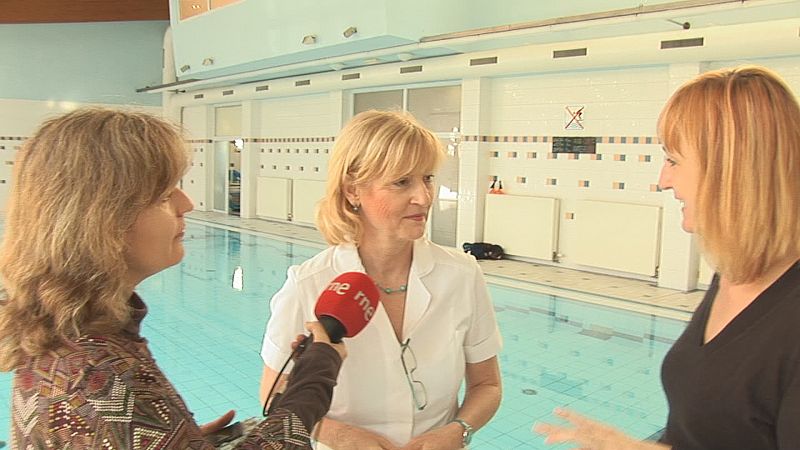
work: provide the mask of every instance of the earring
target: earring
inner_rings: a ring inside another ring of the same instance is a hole
[[[353,213],[358,213],[360,209],[360,206],[356,204],[352,205],[352,207]]]

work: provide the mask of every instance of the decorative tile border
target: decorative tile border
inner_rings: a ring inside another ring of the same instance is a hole
[[[611,144],[658,144],[660,143],[657,137],[647,136],[605,136],[599,138],[598,143]]]
[[[194,144],[209,144],[213,142],[211,139],[192,139],[184,141],[187,143]]]
[[[523,143],[545,143],[550,142],[550,136],[504,136],[482,135],[466,135],[462,137],[462,141],[471,142],[500,142]]]
[[[552,141],[552,136],[524,136],[506,135],[502,136],[496,135],[464,135],[461,141],[470,142],[514,143],[548,143]],[[597,138],[597,143],[608,144],[660,144],[658,138],[653,136],[601,136]]]
[[[0,136],[0,141],[6,141],[4,140],[13,141],[23,141],[27,139],[28,139],[28,137],[16,136]]]
[[[653,163],[656,156],[648,154],[626,154],[622,153],[610,154],[596,153],[592,154],[588,153],[561,153],[528,151],[523,153],[518,151],[508,151],[502,152],[496,149],[488,150],[488,157],[493,158],[520,159],[520,158],[531,159],[566,160],[581,160],[602,161],[607,157],[617,162],[634,161],[641,163]]]
[[[294,143],[317,142],[334,142],[336,137],[285,137],[283,138],[243,138],[244,143]]]

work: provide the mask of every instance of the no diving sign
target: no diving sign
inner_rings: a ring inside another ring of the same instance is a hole
[[[565,106],[565,130],[583,130],[584,128],[583,122],[584,118],[584,106]]]

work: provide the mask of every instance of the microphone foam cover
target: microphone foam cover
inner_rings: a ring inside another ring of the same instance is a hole
[[[336,277],[320,295],[315,307],[315,314],[318,319],[325,315],[338,320],[345,329],[344,337],[353,337],[363,329],[371,319],[378,307],[380,294],[374,282],[366,274],[359,272],[346,272]]]

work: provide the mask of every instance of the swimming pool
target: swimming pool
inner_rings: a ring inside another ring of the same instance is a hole
[[[646,438],[665,426],[666,402],[660,386],[660,365],[665,353],[686,325],[683,321],[642,314],[499,285],[489,285],[505,345],[500,360],[504,386],[502,406],[492,421],[475,435],[471,450],[559,448],[543,446],[542,438],[529,431],[537,420],[550,420],[552,408],[564,405],[615,425],[639,438]],[[257,396],[262,364],[258,354],[269,309],[268,298],[282,286],[288,265],[302,262],[318,252],[318,248],[193,223],[188,225],[185,239],[186,257],[182,263],[145,281],[138,290],[150,308],[142,330],[160,367],[177,387],[200,424],[213,419],[232,408],[240,419],[261,414]],[[0,374],[0,440],[8,441],[10,422],[10,374]],[[242,291],[232,288],[232,274],[237,267],[242,267]]]

